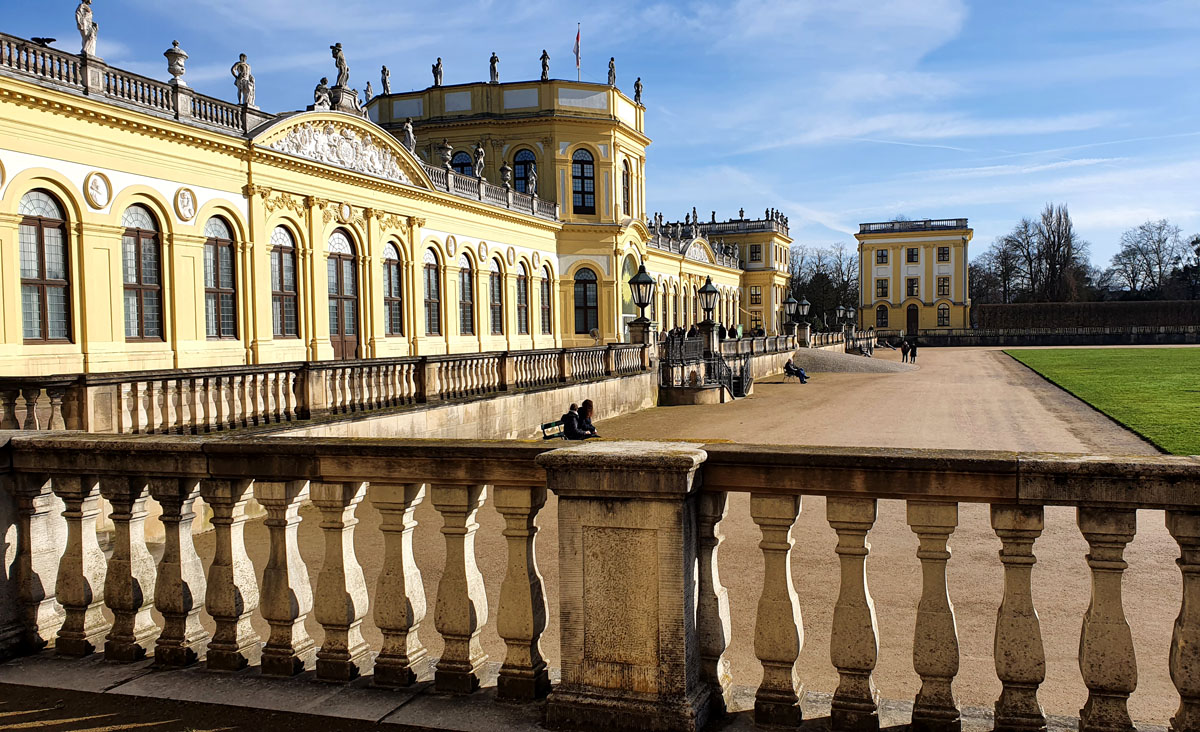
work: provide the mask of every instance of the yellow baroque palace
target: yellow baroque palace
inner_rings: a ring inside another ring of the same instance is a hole
[[[304,111],[271,115],[244,98],[240,104],[204,96],[187,87],[181,62],[165,83],[110,67],[93,54],[71,54],[0,33],[0,374],[21,376],[574,347],[628,340],[628,322],[638,315],[627,282],[643,263],[659,285],[647,314],[660,330],[701,321],[696,292],[709,277],[722,294],[713,318],[729,326],[781,331],[790,241],[784,217],[773,211],[763,218],[670,222],[649,213],[645,201],[646,163],[645,108],[612,86],[559,80],[429,87],[425,91],[376,97],[360,108],[357,91],[337,88]]]

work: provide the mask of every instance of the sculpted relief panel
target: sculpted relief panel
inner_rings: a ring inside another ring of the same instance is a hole
[[[360,136],[356,130],[327,123],[321,128],[306,122],[290,130],[287,135],[269,145],[270,149],[342,168],[380,177],[400,183],[412,183],[400,167],[394,153],[383,145],[379,144],[368,134]]]

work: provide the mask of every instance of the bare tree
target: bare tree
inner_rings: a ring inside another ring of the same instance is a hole
[[[1157,221],[1148,221],[1123,233],[1121,237],[1121,249],[1114,258],[1113,266],[1118,267],[1118,256],[1127,267],[1135,263],[1141,270],[1140,282],[1148,289],[1158,291],[1162,289],[1171,273],[1181,262],[1188,250],[1183,242],[1181,229],[1164,218]],[[1130,289],[1136,291],[1142,289],[1131,285]]]

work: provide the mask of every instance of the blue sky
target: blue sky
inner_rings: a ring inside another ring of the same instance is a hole
[[[693,207],[721,218],[774,206],[789,215],[795,241],[815,245],[850,242],[859,222],[886,220],[899,213],[914,218],[968,217],[976,232],[974,253],[1050,201],[1067,204],[1098,265],[1106,264],[1122,231],[1148,219],[1169,218],[1189,233],[1200,232],[1200,55],[1200,0],[978,0],[751,0],[657,3],[638,0],[574,3],[548,1],[404,3],[352,0],[214,0],[190,3],[156,0],[94,0],[101,55],[111,64],[166,80],[164,51],[175,38],[189,54],[187,80],[203,93],[235,99],[229,65],[244,51],[255,69],[259,105],[273,112],[303,107],[319,77],[334,75],[328,45],[343,43],[355,86],[379,85],[379,66],[390,66],[394,91],[426,87],[433,58],[443,56],[446,84],[484,79],[492,50],[500,56],[502,81],[537,78],[541,49],[550,51],[553,77],[574,78],[572,49],[577,21],[583,24],[583,79],[604,81],[609,55],[617,58],[618,85],[631,94],[634,77],[643,77],[650,137],[647,204],[674,219]],[[78,50],[73,0],[1,1],[4,31],[25,37],[55,36],[61,49]]]

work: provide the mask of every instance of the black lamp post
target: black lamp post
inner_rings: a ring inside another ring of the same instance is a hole
[[[844,319],[846,315],[846,308],[839,304],[835,309],[835,316],[840,324]]]
[[[785,334],[790,336],[795,334],[797,325],[796,320],[796,316],[799,306],[799,302],[795,300],[794,296],[790,295],[783,303],[785,316],[784,330]]]
[[[811,307],[811,305],[803,295],[802,298],[798,305],[797,314],[802,318],[807,318]]]
[[[640,313],[639,318],[634,322],[643,323],[650,323],[645,316],[645,310],[653,301],[656,282],[647,272],[643,262],[638,271],[629,281],[631,291],[634,304],[639,308]]]
[[[706,282],[698,291],[698,296],[700,300],[701,306],[705,314],[705,322],[712,322],[712,312],[715,308],[720,292],[712,283],[710,275],[706,280]]]

